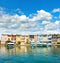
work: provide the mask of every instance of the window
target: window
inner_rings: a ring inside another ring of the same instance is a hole
[[[30,38],[34,38],[34,35],[30,35]]]
[[[16,38],[13,39],[16,40]]]
[[[51,40],[51,38],[48,38],[48,40]]]
[[[51,43],[51,41],[47,42],[50,43]]]
[[[8,38],[8,41],[10,41],[10,38]]]
[[[10,39],[13,40],[13,38]]]

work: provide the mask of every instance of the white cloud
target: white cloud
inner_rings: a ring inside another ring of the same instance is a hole
[[[22,34],[28,33],[28,34],[36,34],[36,33],[39,33],[40,34],[40,31],[41,33],[50,33],[51,32],[52,33],[52,31],[59,30],[59,29],[56,29],[60,27],[59,23],[60,24],[60,21],[55,21],[54,23],[50,21],[52,20],[52,15],[50,13],[43,10],[39,10],[39,11],[37,11],[37,13],[32,16],[31,17],[29,16],[28,17],[26,15],[23,15],[24,14],[20,15],[16,13],[12,15],[11,14],[5,12],[3,9],[3,8],[0,9],[1,12],[1,15],[0,15],[0,33],[22,33]],[[22,11],[20,9],[17,9],[16,11]],[[41,22],[43,22],[41,23]],[[3,31],[1,32],[1,31]],[[21,14],[21,13],[20,13]],[[44,25],[45,24],[45,25]]]
[[[60,25],[60,20],[58,20],[56,21],[55,22],[56,25]]]
[[[60,30],[44,30],[45,31],[40,33],[42,34],[60,34]]]
[[[52,30],[56,29],[56,25],[52,23],[48,24],[45,26],[46,31],[47,30]]]
[[[49,24],[51,22],[49,21],[42,21],[42,24]]]
[[[36,12],[38,13],[34,15],[30,20],[30,21],[34,21],[43,20],[51,20],[52,19],[52,15],[50,13],[43,10],[40,10]]]
[[[56,22],[52,22],[49,24],[45,25],[44,33],[52,34],[56,34],[60,33],[60,21],[54,21]]]
[[[13,11],[19,14],[25,14],[21,11],[22,10],[18,8]]]
[[[60,8],[55,8],[55,10],[54,8],[52,12],[57,13],[55,12],[60,12]]]

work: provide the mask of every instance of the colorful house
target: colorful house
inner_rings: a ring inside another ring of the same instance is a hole
[[[20,37],[21,36],[17,34],[16,37],[16,44],[17,44],[21,41]]]
[[[16,35],[16,43],[18,44],[19,41],[21,44],[22,45],[29,44],[30,43],[30,39],[29,35]]]
[[[40,40],[39,38],[40,42],[47,43],[48,43],[48,35],[40,35]]]
[[[34,35],[30,35],[30,42],[33,41],[34,41]]]
[[[50,33],[48,36],[48,42],[51,43],[52,41],[52,35]]]
[[[11,43],[11,35],[7,35],[7,41],[10,41]]]
[[[38,40],[38,35],[34,35],[34,41],[37,42]]]
[[[57,37],[57,45],[60,45],[60,34],[58,34]]]
[[[21,45],[28,44],[30,43],[30,39],[29,35],[20,35],[20,37]]]
[[[7,40],[7,34],[2,34],[0,40],[1,38],[1,44],[5,44]]]
[[[11,35],[11,42],[14,42],[15,44],[16,40],[16,35]]]
[[[50,35],[44,34],[46,35],[38,35],[38,40],[37,45],[39,46],[42,45],[40,46],[44,45],[48,45],[46,46],[50,45],[48,46],[52,45],[52,36]]]
[[[57,43],[57,36],[58,35],[54,34],[52,36],[52,45],[56,45]]]

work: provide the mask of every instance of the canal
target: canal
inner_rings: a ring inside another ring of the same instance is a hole
[[[11,46],[7,47],[4,46],[0,46],[0,63],[60,63],[60,47],[37,47],[23,46],[19,46],[15,47]]]

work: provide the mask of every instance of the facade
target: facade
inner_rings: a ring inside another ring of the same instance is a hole
[[[15,44],[16,40],[16,35],[11,35],[11,42],[14,42]]]
[[[57,45],[60,45],[60,35],[58,33],[57,38]]]
[[[34,41],[34,35],[30,35],[30,42],[33,41]]]
[[[30,35],[30,41],[32,41],[37,42],[38,40],[38,35]]]
[[[16,35],[7,35],[7,39],[6,42],[11,42],[15,43],[16,41]]]
[[[11,43],[11,35],[7,35],[7,41],[10,41]]]
[[[47,43],[47,44],[52,42],[52,35],[38,35],[38,42],[43,43]]]
[[[57,38],[57,42],[60,42],[60,35],[58,33]]]
[[[2,34],[0,40],[1,38],[1,44],[5,44],[8,38],[7,39],[7,34]]]
[[[52,35],[50,35],[52,34],[48,35],[48,43],[52,43]]]
[[[52,44],[55,45],[57,44],[57,35],[55,34],[53,35],[52,36]]]
[[[21,45],[28,44],[30,43],[30,39],[29,35],[20,35],[20,37]]]
[[[29,35],[16,35],[16,43],[18,44],[19,41],[21,44],[21,45],[28,44],[30,43],[30,39]]]
[[[49,42],[48,41],[48,36],[46,35],[38,35],[38,42],[45,43]]]
[[[53,34],[46,35],[48,34],[42,35],[14,35],[2,34],[0,37],[0,44],[5,44],[7,42],[5,41],[10,42],[14,42],[15,44],[15,41],[17,45],[20,41],[21,45],[23,45],[33,43],[37,43],[35,44],[40,43],[44,43],[48,44],[51,43],[53,45],[60,45],[60,34],[55,34],[51,35]]]
[[[20,35],[16,35],[16,43],[17,45],[19,41],[20,43],[21,38],[20,40]]]
[[[43,39],[43,36],[42,35],[38,35],[38,42],[40,42],[41,43]]]
[[[37,42],[38,40],[38,35],[34,35],[34,42]]]

